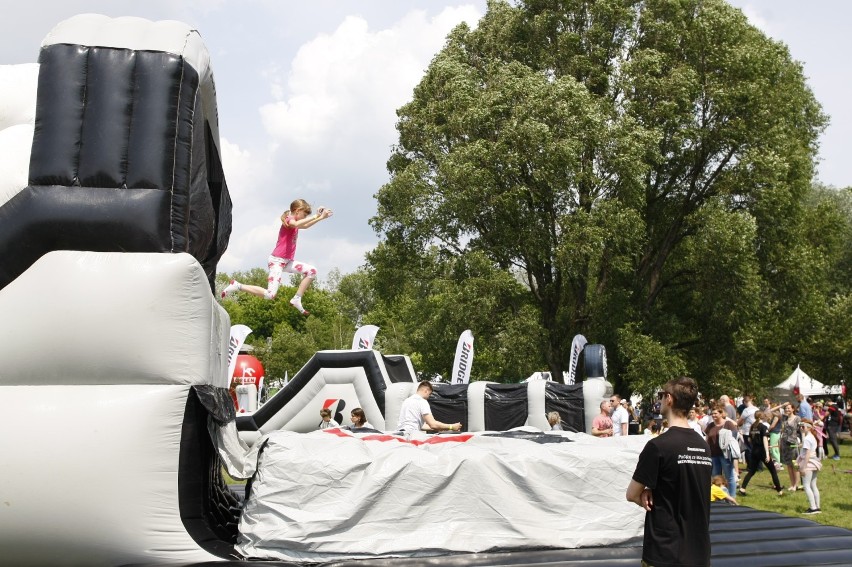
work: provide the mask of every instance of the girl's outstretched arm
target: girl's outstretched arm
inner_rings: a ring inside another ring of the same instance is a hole
[[[323,207],[319,207],[318,212],[299,220],[294,219],[291,215],[289,218],[289,222],[287,222],[289,211],[281,215],[281,222],[286,224],[289,227],[294,227],[300,229],[300,230],[309,228],[321,220],[328,218],[333,215],[333,210]]]

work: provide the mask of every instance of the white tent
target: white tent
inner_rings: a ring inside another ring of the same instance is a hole
[[[789,391],[791,395],[798,382],[800,391],[803,395],[809,396],[837,395],[841,394],[841,386],[827,386],[817,380],[812,378],[808,375],[797,365],[797,368],[783,381],[774,388],[777,390],[782,390]]]

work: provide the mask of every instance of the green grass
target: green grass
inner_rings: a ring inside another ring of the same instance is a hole
[[[818,476],[817,485],[820,492],[820,504],[822,513],[814,515],[802,515],[803,511],[809,507],[807,497],[803,490],[792,492],[785,490],[790,484],[787,470],[778,471],[779,480],[785,489],[783,496],[778,496],[773,488],[770,474],[766,470],[756,473],[751,479],[747,488],[748,495],[736,495],[738,503],[752,508],[780,513],[785,515],[810,519],[818,523],[852,529],[852,449],[848,443],[841,445],[841,460],[837,461],[827,459],[823,461],[823,467]],[[745,466],[741,464],[740,476],[741,480],[746,472]],[[829,449],[829,454],[833,454],[833,450]]]

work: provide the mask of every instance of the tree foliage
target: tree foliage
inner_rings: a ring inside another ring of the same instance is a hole
[[[473,379],[515,381],[537,370],[565,371],[572,337],[578,332],[608,348],[610,379],[620,392],[650,396],[663,381],[684,372],[696,377],[705,396],[761,391],[781,380],[797,363],[827,384],[849,379],[852,358],[852,191],[820,186],[812,181],[818,136],[827,121],[805,81],[802,69],[785,48],[749,24],[741,12],[720,0],[532,0],[511,3],[493,0],[477,28],[456,27],[428,68],[409,102],[398,110],[399,141],[387,162],[391,180],[377,192],[378,214],[370,221],[382,239],[363,268],[312,287],[305,299],[313,314],[305,319],[285,302],[296,282],[271,303],[242,293],[223,302],[234,323],[245,323],[255,331],[249,338],[272,378],[297,371],[317,349],[348,348],[357,325],[379,325],[376,348],[385,354],[407,354],[424,376],[449,375],[458,334],[469,327],[476,337]],[[234,275],[245,282],[265,286],[266,271],[258,269]]]
[[[459,331],[478,326],[475,371],[483,353],[484,377],[510,379],[544,362],[556,375],[566,368],[572,335],[579,332],[609,348],[612,380],[623,393],[682,371],[695,375],[708,390],[763,388],[797,360],[817,354],[794,335],[803,332],[806,313],[820,313],[808,336],[829,338],[832,329],[821,321],[842,321],[849,308],[849,280],[825,274],[848,260],[848,245],[821,242],[805,223],[848,225],[848,215],[833,216],[837,206],[809,202],[817,137],[827,121],[788,49],[751,26],[741,12],[720,0],[527,0],[515,4],[494,0],[475,30],[459,25],[433,60],[409,102],[398,110],[399,141],[387,163],[391,178],[377,193],[378,213],[371,222],[383,240],[367,259],[382,320],[399,322],[429,368],[445,366]],[[513,358],[504,351],[520,343],[539,354]]]
[[[253,353],[262,361],[267,377],[280,380],[287,372],[292,377],[318,350],[341,349],[350,348],[355,326],[348,316],[351,312],[351,301],[332,288],[324,287],[319,281],[305,293],[304,302],[312,314],[307,318],[289,305],[289,298],[296,292],[300,276],[294,276],[289,286],[282,285],[276,298],[270,301],[245,293],[237,293],[221,302],[233,324],[244,324],[253,330],[245,342],[254,347]],[[217,275],[217,287],[220,291],[233,278],[244,283],[266,287],[267,272],[259,267],[247,272],[237,272],[230,275],[221,273]]]

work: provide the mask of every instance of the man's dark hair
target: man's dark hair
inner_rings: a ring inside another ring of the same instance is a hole
[[[429,390],[430,393],[433,392],[433,386],[431,382],[427,380],[426,380],[419,382],[417,389],[425,388]]]
[[[672,409],[675,414],[682,416],[686,416],[691,408],[693,407],[698,396],[698,389],[697,384],[693,378],[683,376],[676,379],[671,380],[664,386],[663,390],[672,396]]]

